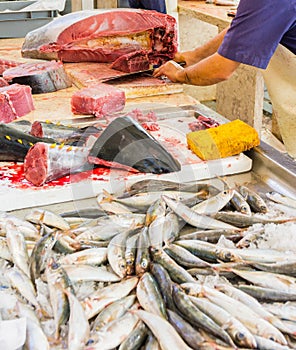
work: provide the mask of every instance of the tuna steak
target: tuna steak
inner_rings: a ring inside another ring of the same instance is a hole
[[[73,114],[93,114],[97,117],[103,117],[119,111],[123,110],[125,106],[125,93],[121,90],[109,85],[100,83],[102,84],[94,84],[86,88],[80,90],[73,94],[71,100],[71,106]]]
[[[20,117],[25,115],[34,110],[33,100],[32,98],[31,87],[17,84],[11,84],[13,85],[5,86],[0,88],[0,122],[8,123]]]
[[[48,182],[70,174],[74,172],[83,171],[92,168],[86,161],[90,150],[85,147],[81,147],[57,145],[38,142],[29,149],[24,161],[24,174],[26,179],[36,186],[40,186]]]
[[[62,62],[51,61],[49,62],[41,62],[25,63],[13,68],[8,69],[3,72],[3,76],[8,82],[12,83],[16,83],[30,86],[33,94],[47,93],[57,91],[71,86],[72,84],[71,79],[67,75],[64,69]]]
[[[61,60],[65,62],[79,62],[83,61],[106,62],[113,62],[121,56],[128,54],[132,52],[144,50],[149,54],[150,63],[157,64],[172,58],[177,50],[177,32],[176,20],[172,16],[152,11],[133,9],[106,9],[104,10],[88,10],[71,13],[53,20],[46,25],[28,33],[25,38],[22,50],[23,57]]]

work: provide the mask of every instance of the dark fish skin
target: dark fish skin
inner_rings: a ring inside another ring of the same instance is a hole
[[[179,162],[173,158],[159,142],[153,137],[138,123],[129,116],[115,118],[97,139],[90,152],[90,157],[100,158],[106,161],[119,163],[136,169],[141,172],[158,174],[167,173],[178,171],[181,169]]]
[[[199,349],[201,344],[206,340],[199,334],[199,332],[195,329],[186,321],[178,314],[173,311],[168,309],[167,311],[168,313],[168,319],[169,321],[174,327],[184,340],[191,348],[195,349]]]
[[[32,90],[32,94],[36,94],[47,93],[56,91],[70,87],[72,84],[71,80],[68,76],[61,62],[51,61],[49,62],[41,62],[25,63],[13,68],[8,69],[3,73],[3,77],[11,84],[17,83],[23,85],[29,85]]]
[[[87,139],[90,135],[94,135],[96,138],[100,135],[102,128],[98,127],[91,126],[83,128],[77,128],[69,125],[64,125],[48,121],[42,122],[44,121],[35,121],[32,125],[30,132],[30,134],[36,137],[44,138],[50,138],[54,139],[58,143],[63,143],[69,145],[83,145]]]
[[[5,124],[0,123],[0,161],[23,162],[26,155],[28,151],[32,146],[38,142],[54,143],[55,141],[53,139],[37,138],[23,132],[12,126]]]
[[[195,327],[199,327],[218,337],[224,340],[228,344],[232,345],[232,341],[229,335],[221,328],[209,317],[197,308],[191,301],[187,295],[180,290],[180,288],[175,285],[173,287],[173,299],[179,311],[183,316],[191,325]]]
[[[159,287],[161,293],[166,305],[166,307],[172,310],[175,310],[175,305],[172,296],[172,289],[173,283],[166,269],[161,265],[157,263],[153,262],[150,264],[150,268],[151,272],[155,279]]]

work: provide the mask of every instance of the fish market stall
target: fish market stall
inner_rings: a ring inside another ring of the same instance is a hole
[[[15,120],[13,113],[4,115],[14,120],[1,124],[1,157],[10,157],[8,161],[0,163],[0,268],[1,272],[0,325],[0,342],[6,349],[83,349],[87,350],[106,349],[218,350],[235,349],[295,349],[295,317],[296,285],[294,264],[296,260],[295,232],[296,218],[295,161],[260,140],[254,129],[246,125],[234,123],[182,93],[180,87],[167,82],[137,87],[137,78],[123,82],[116,79],[101,93],[100,86],[88,80],[102,79],[110,67],[91,64],[64,63],[65,70],[39,60],[20,57],[22,39],[0,40],[1,64],[12,67],[2,74],[10,79],[23,79],[18,70],[29,72],[33,67],[27,63],[40,62],[33,66],[34,75],[40,77],[34,88],[45,88],[44,80],[52,80],[55,91],[31,95],[20,86],[12,93],[6,85],[5,92],[16,109],[21,98],[26,97],[27,106],[35,108]],[[217,140],[219,147],[204,151],[198,143],[197,133]],[[93,108],[92,113],[80,114],[84,101]],[[226,139],[214,133],[221,129]],[[113,113],[105,114],[105,104]],[[68,75],[74,83],[68,87]],[[112,104],[104,103],[106,95]],[[129,97],[124,101],[123,92]]]

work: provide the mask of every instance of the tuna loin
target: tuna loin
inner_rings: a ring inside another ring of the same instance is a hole
[[[105,62],[113,62],[119,57],[128,54],[132,52],[144,50],[149,54],[150,63],[154,64],[167,60],[172,59],[177,50],[177,29],[176,20],[172,16],[152,11],[133,9],[107,9],[103,10],[89,10],[74,12],[58,18],[44,26],[30,32],[26,35],[22,50],[23,57],[61,60],[65,62],[80,62],[84,61]]]
[[[25,115],[34,110],[33,100],[32,98],[31,87],[17,84],[11,84],[13,85],[5,86],[0,88],[0,122],[8,123],[20,117]]]
[[[24,174],[26,179],[36,186],[40,186],[47,182],[54,180],[72,173],[87,170],[93,167],[87,163],[87,158],[90,150],[85,147],[80,147],[56,145],[51,145],[43,142],[39,142],[31,147],[26,156],[24,162]]]
[[[25,63],[13,68],[8,69],[3,72],[3,76],[8,82],[12,83],[16,83],[25,85],[29,85],[32,89],[33,94],[47,93],[57,91],[71,86],[72,84],[71,80],[68,76],[64,69],[62,62],[48,61],[44,62]]]
[[[71,100],[71,106],[73,114],[93,114],[97,117],[103,117],[119,111],[123,110],[125,103],[125,93],[121,90],[107,84],[100,83],[102,84],[94,84],[80,90],[73,94]]]

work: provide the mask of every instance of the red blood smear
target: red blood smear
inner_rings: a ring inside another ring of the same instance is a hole
[[[3,166],[0,171],[0,182],[2,182],[9,187],[13,188],[24,189],[43,189],[66,185],[70,184],[77,183],[84,180],[92,180],[92,176],[97,180],[106,180],[112,169],[106,168],[95,168],[91,170],[79,173],[68,175],[53,181],[47,183],[41,187],[37,187],[33,185],[25,179],[24,174],[23,164],[10,164],[12,165]]]

